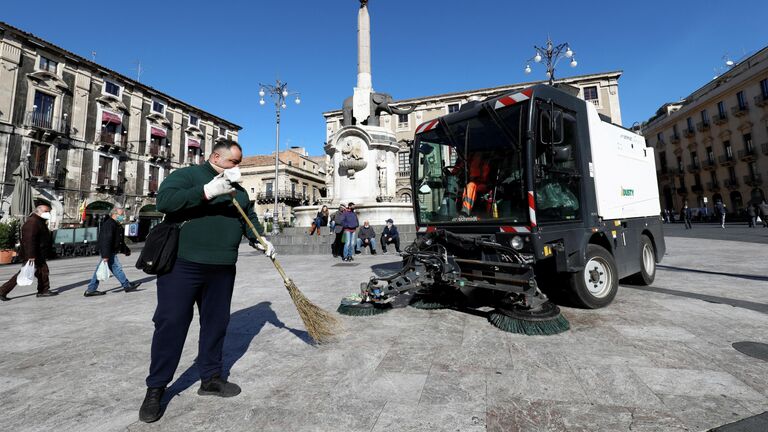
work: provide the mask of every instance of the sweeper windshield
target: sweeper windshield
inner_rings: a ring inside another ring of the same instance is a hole
[[[474,115],[466,115],[462,112],[427,125],[425,132],[417,134],[414,149],[415,176],[417,217],[419,224],[459,225],[464,223],[513,224],[525,223],[528,219],[527,195],[525,187],[521,148],[526,122],[528,103],[521,103],[493,112],[484,107],[474,111]]]

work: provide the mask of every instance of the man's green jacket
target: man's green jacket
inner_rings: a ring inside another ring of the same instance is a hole
[[[235,264],[238,256],[238,248],[244,234],[252,241],[256,241],[255,235],[251,231],[232,202],[231,195],[218,196],[209,201],[205,197],[203,187],[218,174],[210,164],[210,161],[201,165],[182,168],[174,171],[162,181],[157,197],[156,209],[166,214],[166,220],[179,223],[184,222],[180,234],[177,257],[194,263],[228,265]],[[232,184],[236,191],[236,199],[258,230],[263,235],[263,228],[259,222],[247,193],[239,184]]]

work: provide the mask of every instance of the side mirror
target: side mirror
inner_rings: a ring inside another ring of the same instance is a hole
[[[543,109],[540,111],[539,122],[540,143],[554,145],[563,143],[563,123],[564,123],[562,111],[557,109]]]

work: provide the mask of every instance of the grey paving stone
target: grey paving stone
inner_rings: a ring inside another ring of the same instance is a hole
[[[638,377],[656,393],[662,395],[701,396],[708,396],[727,395],[738,399],[763,400],[763,396],[740,381],[730,374],[724,372],[695,370],[631,367]]]
[[[662,395],[662,399],[665,407],[675,414],[686,426],[695,431],[703,431],[753,415],[753,413],[739,401],[724,395],[720,396],[697,397],[668,395]]]
[[[392,431],[405,432],[421,432],[425,431],[436,432],[478,432],[486,430],[485,410],[473,411],[470,407],[461,404],[433,406],[408,404],[389,401],[384,407],[377,420],[372,432],[388,432]]]

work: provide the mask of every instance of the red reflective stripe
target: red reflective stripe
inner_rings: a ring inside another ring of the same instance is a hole
[[[426,232],[432,232],[436,231],[436,227],[432,226],[428,226],[426,229]]]
[[[536,215],[536,211],[535,200],[534,196],[533,191],[528,191],[528,199],[529,213],[531,230],[532,229],[537,226]]]
[[[508,226],[502,226],[501,228],[500,226],[500,231],[503,232],[512,233],[516,233],[517,231],[514,227]]]

